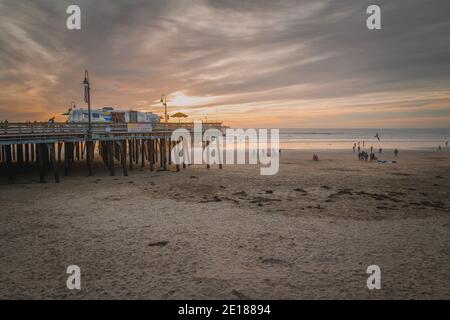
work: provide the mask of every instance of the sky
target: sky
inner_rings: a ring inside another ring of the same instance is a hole
[[[0,0],[0,119],[9,121],[46,120],[53,116],[62,121],[72,101],[79,107],[84,107],[82,82],[85,68],[89,70],[93,108],[111,106],[117,109],[151,111],[162,115],[161,94],[167,94],[169,114],[181,111],[189,115],[189,119],[220,120],[233,127],[318,128],[450,127],[450,1],[446,0],[295,0],[161,0],[157,1],[69,0]],[[67,30],[66,25],[66,9],[72,3],[81,7],[81,30]],[[381,7],[381,30],[368,30],[366,26],[367,8],[371,3]]]

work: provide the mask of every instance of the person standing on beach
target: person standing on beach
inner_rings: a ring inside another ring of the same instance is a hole
[[[353,153],[355,153],[356,145],[356,143],[354,143],[353,148]]]
[[[447,149],[448,145],[448,141],[445,142],[445,146]]]
[[[371,149],[371,153],[373,153],[373,146],[371,146],[370,151]]]
[[[396,158],[398,156],[398,152],[399,152],[397,148],[394,150],[394,154]]]
[[[438,151],[442,151],[442,148],[440,144],[438,147]]]
[[[363,139],[362,144],[364,148],[365,145],[365,141]]]
[[[383,153],[382,152],[382,148],[379,148],[379,154]]]

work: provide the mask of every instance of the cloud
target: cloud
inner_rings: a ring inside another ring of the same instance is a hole
[[[77,1],[82,10],[82,31],[70,31],[65,28],[66,10],[71,1],[36,1],[24,3],[11,0],[3,0],[0,4],[0,84],[4,92],[0,97],[0,116],[24,121],[37,116],[43,118],[64,112],[71,101],[82,104],[82,80],[85,67],[90,71],[94,105],[155,110],[160,113],[163,109],[155,103],[164,92],[169,97],[181,99],[186,103],[173,103],[171,108],[182,108],[194,118],[214,114],[232,124],[248,120],[248,126],[257,125],[283,126],[308,125],[303,119],[310,119],[313,124],[327,123],[331,126],[364,125],[374,124],[374,117],[388,119],[389,125],[435,125],[428,119],[438,119],[443,114],[435,114],[436,94],[445,113],[449,101],[450,67],[450,18],[450,2],[442,0],[427,2],[419,0],[378,1],[324,0],[316,1],[212,0],[122,1]],[[382,30],[373,32],[365,29],[366,7],[375,3],[382,7]],[[393,115],[393,108],[401,108],[401,113]],[[446,125],[441,119],[436,125]]]

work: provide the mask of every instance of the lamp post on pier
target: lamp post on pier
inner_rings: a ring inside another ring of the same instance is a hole
[[[90,176],[94,175],[93,174],[91,163],[91,162],[94,158],[94,147],[92,139],[91,115],[90,92],[90,87],[88,70],[85,70],[85,77],[83,82],[84,88],[84,100],[88,105],[88,129],[86,145],[86,156],[88,171]]]
[[[167,147],[166,140],[166,136],[168,133],[167,124],[168,120],[167,109],[167,102],[166,95],[164,94],[162,94],[160,102],[163,104],[164,108],[165,125],[164,126],[164,137],[165,138],[161,139],[162,147],[162,156],[163,170],[167,170],[166,163],[166,145]],[[169,141],[170,143],[170,139],[169,137]],[[169,151],[170,153],[170,149],[169,147]]]
[[[88,105],[88,138],[91,139],[92,137],[91,118],[91,114],[90,95],[90,87],[88,70],[85,70],[85,77],[83,82],[84,88],[84,100]]]
[[[165,122],[167,125],[168,120],[167,109],[167,101],[166,96],[164,93],[161,97],[160,103],[161,102],[163,104],[164,108],[164,114]]]

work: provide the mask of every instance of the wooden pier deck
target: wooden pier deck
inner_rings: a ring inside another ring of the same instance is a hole
[[[130,130],[129,124],[125,123],[116,124],[106,123],[92,123],[90,136],[87,123],[0,123],[0,161],[2,175],[6,174],[8,181],[13,182],[15,173],[23,167],[28,166],[36,167],[39,172],[39,181],[44,182],[47,171],[52,171],[56,183],[60,181],[59,169],[63,166],[64,170],[64,175],[68,175],[72,164],[76,161],[85,161],[88,174],[93,175],[92,163],[97,153],[108,168],[111,175],[115,175],[116,165],[120,166],[123,175],[128,175],[128,170],[132,170],[134,165],[148,166],[151,171],[158,165],[163,170],[168,170],[168,166],[172,165],[171,156],[171,149],[177,141],[171,141],[171,134],[175,129],[182,128],[193,131],[194,123],[159,123],[145,124],[147,127],[140,130]],[[217,122],[213,123],[202,123],[203,131],[213,128],[223,130],[222,123]],[[175,165],[177,171],[181,170],[179,166]]]

